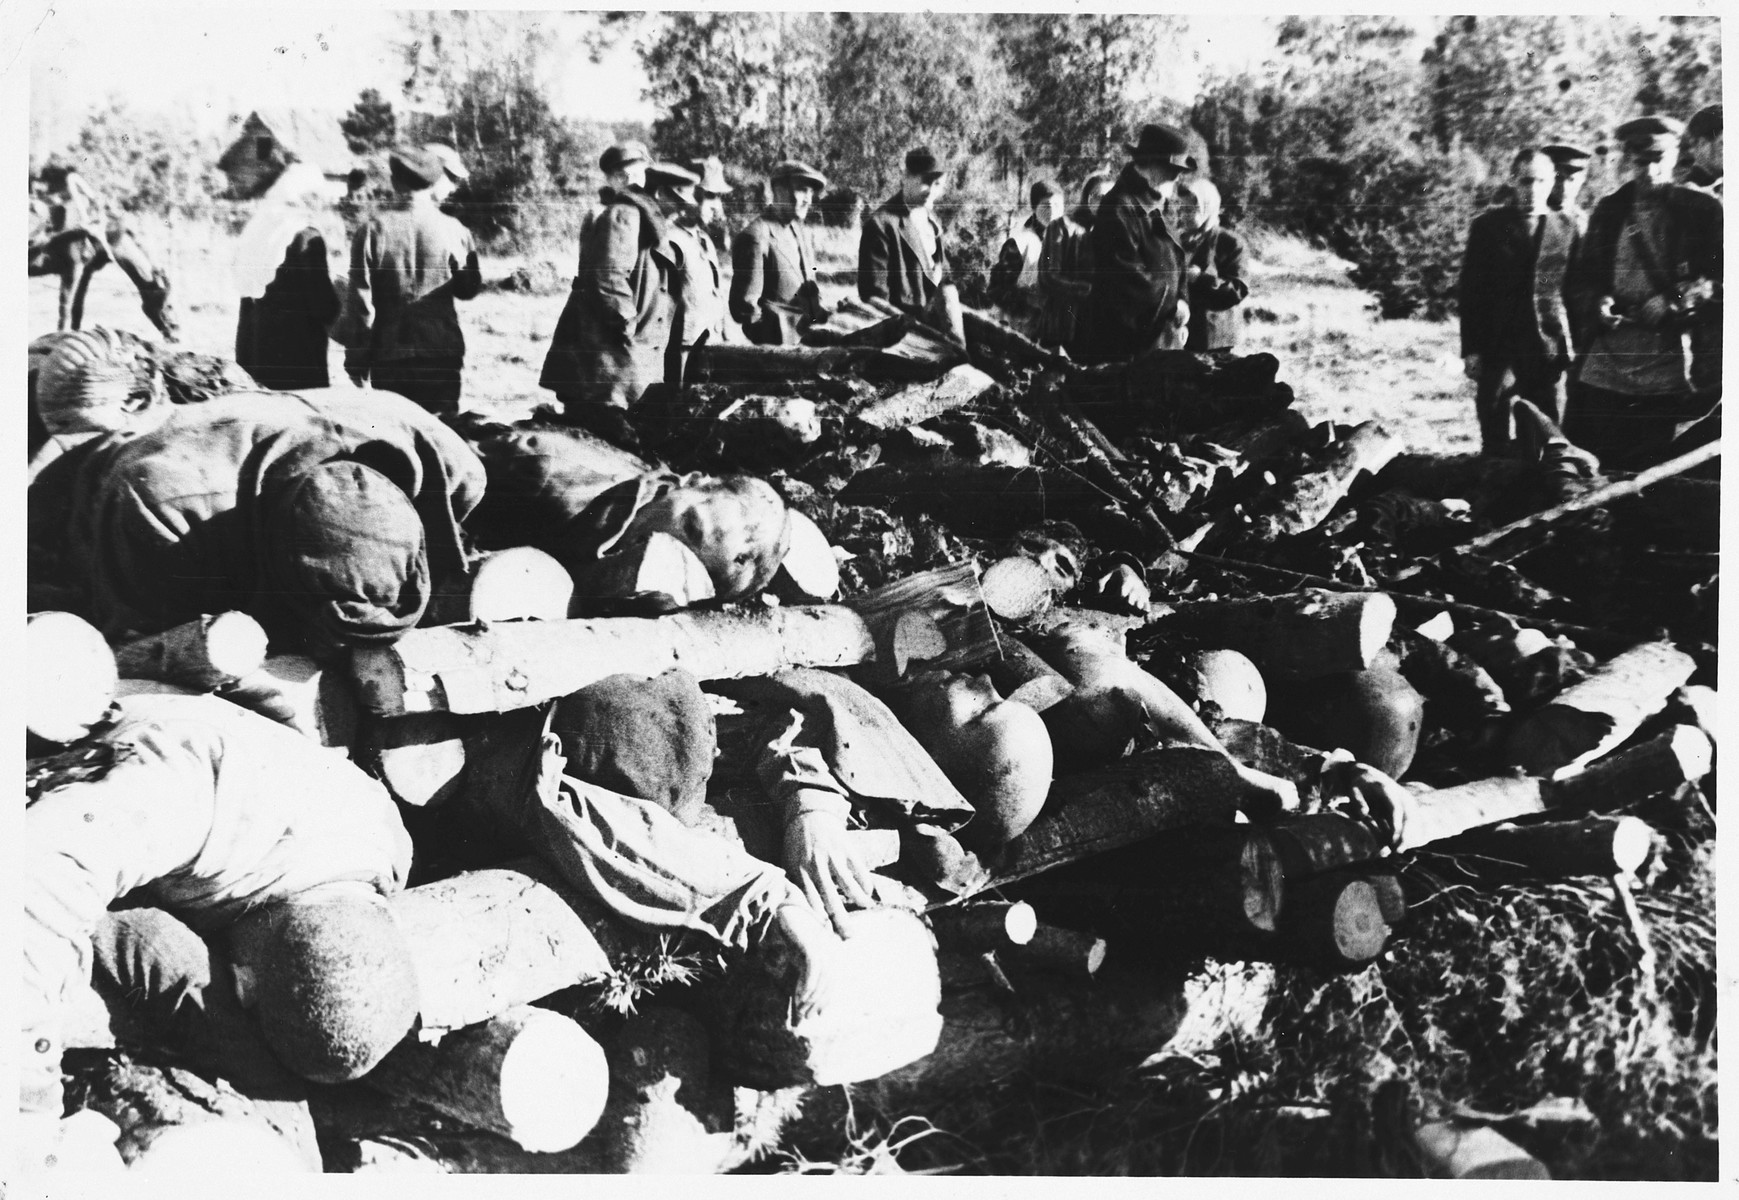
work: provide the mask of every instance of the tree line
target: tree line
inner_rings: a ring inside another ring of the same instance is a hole
[[[399,136],[445,137],[465,153],[474,177],[456,199],[463,217],[485,241],[546,250],[575,232],[579,210],[601,182],[596,159],[613,139],[646,136],[660,158],[720,157],[741,187],[735,201],[741,215],[758,203],[766,170],[782,158],[803,158],[872,205],[895,187],[904,150],[923,142],[955,165],[945,208],[965,281],[983,276],[1034,178],[1075,185],[1095,169],[1120,166],[1123,146],[1145,121],[1166,120],[1192,129],[1205,170],[1222,186],[1228,219],[1315,238],[1351,261],[1355,282],[1376,292],[1384,315],[1447,315],[1466,224],[1497,192],[1515,148],[1530,141],[1576,139],[1596,151],[1584,203],[1611,190],[1618,158],[1606,142],[1618,121],[1644,111],[1684,116],[1721,95],[1720,21],[1695,17],[1307,17],[1276,21],[1273,47],[1259,69],[1208,78],[1180,99],[1191,46],[1189,17],[1145,14],[707,12],[551,14],[482,10],[404,12],[398,50],[405,69],[401,96],[363,93],[342,122],[354,150],[371,151]],[[560,117],[546,94],[558,41],[556,21],[580,22],[593,61],[626,45],[638,56],[657,115],[648,129]],[[176,163],[163,131],[129,143],[120,110],[106,110],[81,133],[82,152],[115,165],[114,191],[191,212],[213,174]],[[162,150],[150,156],[121,150],[143,144]]]

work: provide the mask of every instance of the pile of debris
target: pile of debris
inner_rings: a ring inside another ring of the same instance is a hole
[[[1155,352],[1126,364],[1080,367],[969,309],[935,325],[847,302],[800,347],[703,346],[686,387],[655,386],[607,442],[551,421],[453,421],[488,481],[483,500],[450,505],[466,536],[464,570],[439,582],[417,627],[339,650],[285,652],[241,611],[203,617],[114,647],[119,676],[232,698],[345,753],[385,783],[420,842],[411,885],[396,902],[422,986],[421,1030],[360,1083],[316,1088],[311,1108],[329,1170],[427,1164],[454,1171],[726,1170],[767,1152],[796,1111],[831,1112],[825,1084],[862,1083],[884,1108],[920,1112],[937,1099],[1037,1070],[1083,1084],[1131,1070],[1172,1041],[1190,1014],[1188,967],[1204,958],[1356,969],[1400,935],[1421,888],[1599,874],[1631,887],[1687,810],[1712,806],[1718,483],[1704,475],[1718,442],[1633,478],[1610,478],[1530,404],[1514,403],[1523,452],[1510,459],[1408,453],[1380,421],[1308,424],[1272,356]],[[789,1027],[790,965],[764,953],[721,964],[625,921],[540,859],[499,860],[425,839],[455,795],[524,786],[524,759],[551,704],[620,673],[649,679],[674,666],[706,685],[720,746],[708,788],[711,833],[777,864],[780,832],[756,783],[755,682],[806,670],[841,677],[893,712],[979,813],[980,834],[890,818],[852,830],[882,903],[920,914],[935,943],[934,967],[911,969],[910,930],[881,907],[854,915],[866,1006],[939,1011],[936,1027],[896,1034],[867,1016],[836,1042]],[[638,479],[739,474],[765,479],[795,515],[779,569],[733,592],[679,523],[657,527],[579,566],[570,540]],[[52,534],[71,503],[57,482],[158,420],[149,387],[130,403],[60,401],[50,432],[88,431],[58,470],[32,471],[32,607],[90,612]],[[996,838],[979,798],[1016,791],[926,715],[962,696],[962,675],[1039,714],[1056,775]],[[188,1083],[134,1062],[94,1027],[89,1102],[119,1120],[172,1125],[246,1103],[187,1099]],[[107,710],[115,685],[98,669],[83,721]],[[35,392],[62,367],[45,346]],[[86,757],[32,769],[100,772]]]

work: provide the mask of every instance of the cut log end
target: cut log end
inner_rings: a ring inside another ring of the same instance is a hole
[[[1654,839],[1653,831],[1647,823],[1635,817],[1625,816],[1618,821],[1612,833],[1612,858],[1620,873],[1634,875],[1647,861],[1653,849]]]
[[[980,586],[986,604],[993,613],[1005,620],[1017,622],[1024,621],[1048,608],[1053,598],[1050,574],[1038,563],[1026,555],[1014,555],[995,562],[985,569]]]
[[[268,646],[268,638],[263,628],[250,616],[237,612],[226,612],[213,617],[204,635],[207,657],[213,670],[230,677],[239,678],[257,669],[265,662]]]
[[[114,654],[101,634],[87,622],[72,613],[44,612],[30,615],[26,636],[26,659],[29,691],[25,709],[28,732],[53,743],[70,743],[84,736],[103,716],[117,692],[118,672]]]
[[[575,585],[568,573],[554,557],[534,547],[522,546],[499,551],[489,555],[477,566],[470,587],[470,619],[481,621],[505,621],[526,619],[559,620],[568,617]]]
[[[531,1009],[500,1064],[499,1103],[509,1136],[527,1150],[546,1152],[563,1151],[575,1145],[594,1127],[607,1101],[609,1074],[602,1048],[575,1023],[553,1012]]]
[[[1360,610],[1359,643],[1362,657],[1366,664],[1375,663],[1388,641],[1398,615],[1397,606],[1392,598],[1382,593],[1373,593]]]
[[[841,581],[839,563],[825,534],[814,521],[799,511],[790,512],[791,544],[780,566],[803,595],[819,600],[830,600],[838,594]]]

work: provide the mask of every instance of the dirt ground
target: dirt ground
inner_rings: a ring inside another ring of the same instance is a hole
[[[1370,297],[1347,283],[1343,261],[1293,239],[1259,235],[1254,242],[1243,350],[1273,352],[1281,361],[1280,378],[1293,386],[1305,417],[1350,422],[1380,417],[1413,449],[1452,452],[1478,448],[1470,382],[1462,377],[1454,324],[1411,320],[1379,321]],[[543,355],[567,294],[533,295],[491,289],[460,308],[468,341],[465,406],[490,408],[506,419],[521,415],[549,396],[536,387]],[[147,248],[162,252],[170,270],[185,343],[194,350],[225,354],[232,353],[237,304],[228,269],[229,238],[212,226],[184,226],[178,230],[147,233]],[[86,322],[153,334],[124,275],[108,266],[94,276],[87,302]],[[57,280],[30,280],[28,320],[32,336],[55,328]],[[847,238],[817,238],[823,271],[846,269]],[[491,256],[484,261],[485,280],[504,279],[523,259]],[[334,345],[330,358],[332,375],[342,383],[342,355]],[[567,271],[572,249],[550,255]],[[829,299],[848,290],[837,282],[823,289]],[[343,271],[342,259],[334,257],[334,272]]]

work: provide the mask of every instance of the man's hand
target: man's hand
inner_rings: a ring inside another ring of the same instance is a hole
[[[1480,354],[1465,354],[1463,358],[1465,376],[1471,380],[1477,381],[1480,377],[1482,364],[1482,360]]]
[[[816,910],[826,914],[844,936],[846,906],[869,907],[873,905],[873,882],[846,835],[845,822],[831,812],[802,812],[787,824],[784,840],[784,860],[788,874],[802,889]]]
[[[1603,296],[1600,300],[1596,313],[1596,322],[1605,330],[1609,331],[1615,329],[1623,322],[1623,318],[1617,313],[1615,297]]]
[[[1642,305],[1640,311],[1640,318],[1643,324],[1650,328],[1659,328],[1669,320],[1672,315],[1672,305],[1666,298],[1657,294],[1649,297]]]
[[[1409,841],[1409,819],[1417,810],[1418,798],[1401,784],[1375,768],[1363,763],[1353,763],[1348,766],[1346,777],[1354,797],[1392,849],[1403,850],[1414,848]]]
[[[1192,284],[1201,278],[1204,273],[1202,267],[1192,264],[1186,269],[1186,282]]]

